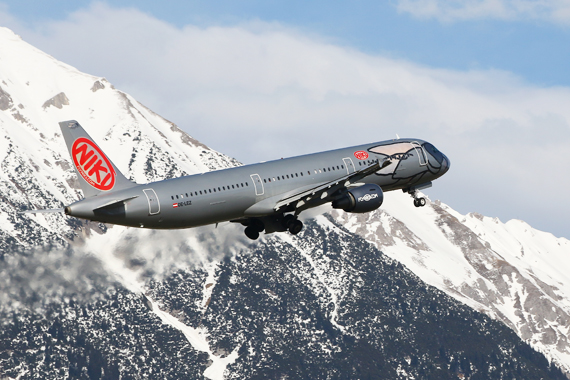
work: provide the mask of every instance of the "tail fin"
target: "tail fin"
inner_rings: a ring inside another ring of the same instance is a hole
[[[110,191],[123,189],[137,185],[127,179],[115,166],[79,124],[76,120],[72,120],[59,123],[75,168],[81,188],[86,198]]]

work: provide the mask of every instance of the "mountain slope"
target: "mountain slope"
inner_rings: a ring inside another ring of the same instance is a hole
[[[381,210],[363,215],[350,215],[335,211],[334,215],[351,231],[363,237],[389,256],[401,262],[428,283],[444,291],[460,301],[503,322],[517,332],[520,337],[570,372],[570,348],[568,339],[570,326],[570,241],[533,229],[522,221],[512,220],[506,223],[476,214],[462,215],[437,201],[421,209],[414,209],[408,197],[402,194],[388,194]]]
[[[522,378],[565,379],[564,375],[540,354],[534,351],[503,324],[473,310],[423,282],[397,262],[387,257],[371,245],[325,216],[319,216],[300,236],[282,239],[276,236],[243,248],[223,259],[212,261],[210,269],[188,267],[168,273],[164,279],[147,283],[144,297],[105,277],[105,269],[91,264],[92,287],[81,298],[68,294],[44,304],[39,309],[17,308],[3,315],[4,327],[0,333],[0,369],[9,376],[30,378],[38,376],[84,378],[149,377],[172,378],[219,378],[220,372],[233,379],[282,378],[330,379],[358,378],[405,379],[417,378],[458,379],[487,379]],[[14,273],[2,273],[12,279]]]

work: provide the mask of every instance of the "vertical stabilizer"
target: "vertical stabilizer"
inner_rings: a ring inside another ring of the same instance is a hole
[[[127,179],[115,166],[80,125],[76,120],[59,122],[62,133],[64,137],[82,189],[85,197],[95,196],[105,192],[113,191],[135,186],[136,184]]]

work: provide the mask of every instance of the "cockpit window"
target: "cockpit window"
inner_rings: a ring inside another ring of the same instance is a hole
[[[430,143],[424,143],[423,145],[426,150],[431,156],[435,158],[438,163],[442,164],[443,162],[444,157],[442,153]]]

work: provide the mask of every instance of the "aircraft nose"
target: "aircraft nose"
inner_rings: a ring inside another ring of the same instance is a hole
[[[450,167],[450,162],[449,158],[445,155],[443,155],[444,159],[442,163],[442,168],[440,174],[441,175],[445,174],[449,169]]]

